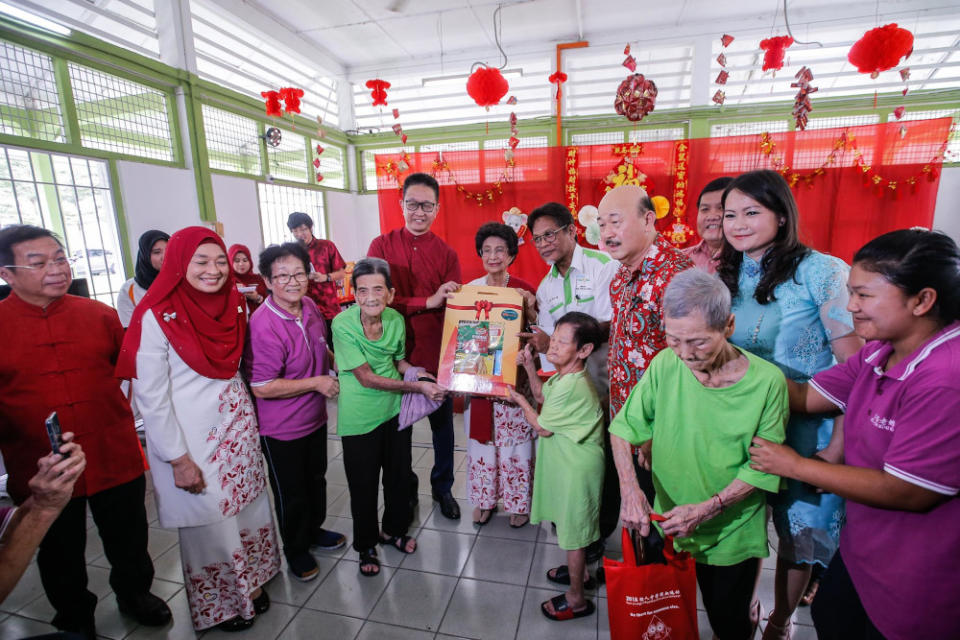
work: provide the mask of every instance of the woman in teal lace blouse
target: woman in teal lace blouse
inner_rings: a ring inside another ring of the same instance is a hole
[[[778,365],[786,377],[799,383],[855,353],[863,343],[855,334],[847,304],[846,280],[849,268],[841,259],[811,250],[798,241],[798,209],[786,181],[776,171],[760,170],[743,174],[727,187],[723,195],[725,244],[718,273],[732,293],[736,327],[730,342]],[[785,487],[771,501],[779,543],[775,590],[775,606],[762,639],[771,640],[789,637],[791,617],[806,587],[814,562],[825,567],[835,553],[844,516],[843,500],[835,495],[816,492],[812,487],[789,479]],[[786,430],[786,443],[802,455],[839,455],[842,440],[839,430],[830,447],[835,421],[831,414],[792,415]]]

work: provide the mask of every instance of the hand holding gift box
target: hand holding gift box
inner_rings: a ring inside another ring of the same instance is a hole
[[[508,389],[516,384],[517,371],[516,361],[523,318],[523,299],[516,289],[506,287],[468,286],[448,295],[444,321],[441,357],[439,365],[438,384],[450,391],[476,395],[508,397]]]

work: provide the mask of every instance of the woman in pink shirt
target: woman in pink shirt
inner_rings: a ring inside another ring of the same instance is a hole
[[[806,385],[789,384],[792,411],[819,412],[840,409],[845,413],[842,461],[800,457],[791,448],[755,438],[751,454],[753,468],[806,482],[849,500],[839,549],[823,578],[812,612],[819,640],[960,638],[960,478],[960,247],[945,234],[919,229],[892,231],[871,241],[857,252],[849,277],[849,305],[857,333],[868,342],[854,357],[818,374]]]

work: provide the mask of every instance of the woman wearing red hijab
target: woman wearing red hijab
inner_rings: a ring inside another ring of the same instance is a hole
[[[250,396],[238,372],[247,326],[244,298],[237,289],[222,239],[204,227],[188,227],[171,236],[161,271],[131,319],[117,366],[118,377],[138,379],[133,391],[144,419],[147,447],[161,527],[178,528],[184,579],[194,627],[197,631],[216,626],[231,632],[251,627],[255,613],[265,612],[270,601],[262,586],[278,572],[280,564],[275,529],[265,488],[266,479],[258,437],[258,428]]]
[[[243,244],[233,244],[228,251],[229,262],[232,266],[238,289],[242,288],[242,292],[246,298],[250,315],[254,312],[268,295],[268,290],[264,280],[259,274],[254,273],[250,250]],[[250,287],[257,287],[251,291]]]

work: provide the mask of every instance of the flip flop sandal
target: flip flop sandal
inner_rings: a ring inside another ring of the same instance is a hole
[[[472,521],[475,526],[483,526],[489,523],[493,516],[497,512],[497,508],[495,505],[492,509],[486,510],[481,509],[480,519]]]
[[[547,579],[552,582],[563,585],[570,585],[570,577],[569,570],[567,565],[561,565],[545,572]],[[592,576],[584,582],[583,588],[587,590],[592,590],[596,588],[596,581]],[[553,571],[553,575],[551,575],[551,571]]]
[[[376,548],[371,548],[366,551],[361,551],[359,554],[359,564],[361,576],[362,575],[369,578],[380,574],[380,562],[378,558]],[[369,569],[365,570],[363,568],[364,565],[376,565],[376,569],[374,570]]]
[[[523,527],[530,523],[530,517],[526,514],[514,514],[511,518],[509,525],[512,528],[518,529]],[[521,518],[522,520],[519,524],[515,524],[514,518]]]
[[[389,536],[385,534],[381,534],[379,540],[380,544],[392,546],[402,553],[407,554],[413,554],[416,550],[416,545],[412,551],[407,551],[406,547],[409,541],[413,539],[412,537],[407,535],[397,536]]]
[[[541,610],[545,617],[555,621],[565,621],[577,618],[585,617],[591,615],[595,612],[595,604],[590,600],[586,600],[585,608],[577,612],[571,608],[564,594],[561,594],[541,603]],[[553,614],[547,611],[546,606],[547,602],[552,603],[554,610]]]

